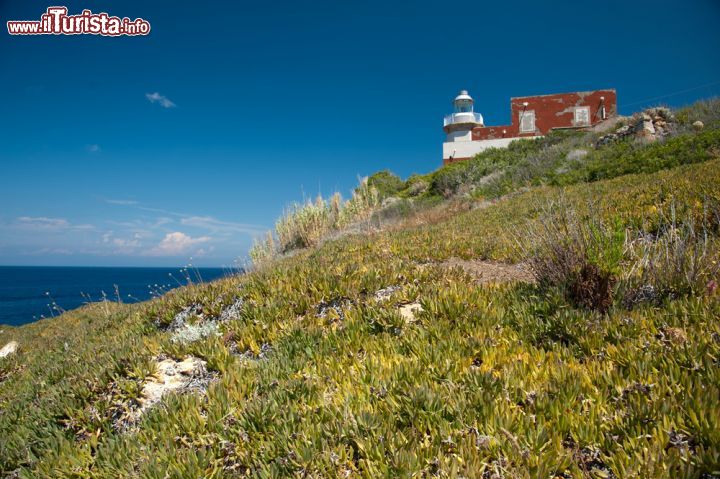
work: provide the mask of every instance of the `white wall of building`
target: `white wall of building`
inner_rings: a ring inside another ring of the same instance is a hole
[[[447,134],[446,142],[461,141],[472,141],[472,130],[459,131],[452,131]]]
[[[443,161],[452,158],[469,158],[489,148],[506,148],[512,142],[520,138],[502,138],[500,139],[495,139],[475,141],[448,141],[443,143]],[[537,137],[524,137],[521,139],[539,138]]]

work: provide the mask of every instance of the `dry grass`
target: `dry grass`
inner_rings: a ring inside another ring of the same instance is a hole
[[[679,217],[673,202],[667,214],[660,208],[657,231],[654,233],[642,232],[628,246],[629,261],[632,265],[624,275],[624,302],[628,307],[643,302],[657,302],[667,298],[673,298],[713,291],[717,284],[720,271],[720,258],[718,254],[717,233],[720,217],[720,210],[716,204],[704,205],[699,222],[693,215],[689,214]]]
[[[279,255],[294,250],[316,246],[323,240],[334,233],[359,224],[369,224],[369,220],[373,213],[379,208],[380,202],[377,190],[368,184],[367,178],[362,178],[349,200],[343,201],[341,195],[337,192],[328,199],[319,196],[313,201],[308,201],[304,203],[296,203],[289,207],[275,225],[275,236],[270,231],[264,241],[256,241],[249,254],[254,266],[259,266],[275,258]]]
[[[523,255],[529,257],[530,267],[539,285],[548,288],[560,288],[568,299],[576,305],[601,312],[607,312],[613,302],[613,290],[617,280],[616,276],[622,259],[625,236],[624,227],[617,221],[607,221],[594,214],[581,218],[571,204],[564,197],[543,207],[538,223],[529,230],[514,232]],[[588,210],[593,211],[594,207],[590,206]]]

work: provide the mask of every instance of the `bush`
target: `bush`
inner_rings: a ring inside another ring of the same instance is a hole
[[[559,203],[550,204],[543,212],[535,228],[523,233],[528,238],[519,243],[530,258],[530,266],[539,285],[543,288],[559,288],[570,302],[577,306],[605,313],[613,303],[613,292],[622,258],[625,233],[622,224],[618,221],[607,223],[592,214],[584,218],[579,218],[576,212],[565,204],[562,198]]]
[[[558,162],[564,158],[566,153],[577,144],[578,140],[584,138],[585,133],[574,131],[553,131],[543,138],[513,141],[507,148],[489,149],[480,153],[470,160],[452,163],[441,168],[432,175],[431,190],[433,194],[450,197],[464,190],[476,190],[481,196],[498,197],[529,183],[537,184],[557,167]]]
[[[452,163],[444,166],[437,171],[433,176],[430,188],[433,193],[448,198],[458,193],[462,187],[470,187],[478,183],[484,178],[498,171],[506,165],[506,154],[501,150],[492,149],[477,156],[470,160]]]
[[[388,170],[382,170],[368,177],[367,183],[369,187],[374,188],[377,192],[379,199],[382,200],[388,197],[396,195],[404,188],[405,184],[399,177]]]
[[[720,271],[720,258],[718,254],[716,231],[720,214],[717,205],[707,206],[700,224],[691,216],[685,217],[681,222],[677,219],[675,206],[671,204],[669,217],[661,213],[661,225],[657,234],[641,234],[628,246],[632,264],[623,279],[624,288],[623,301],[628,308],[643,302],[658,302],[664,299],[692,295],[699,295],[711,290],[713,284],[717,284]]]
[[[678,110],[675,115],[681,127],[687,130],[691,130],[693,121],[702,121],[706,127],[717,126],[720,121],[720,98],[715,97],[710,99],[697,101],[693,104]]]
[[[703,162],[718,156],[718,152],[720,148],[720,129],[708,129],[697,134],[684,134],[656,143],[645,145],[623,142],[598,149],[587,156],[587,161],[573,170],[556,175],[552,180],[552,184],[563,185],[572,184],[580,182],[592,182],[604,179],[609,179],[628,174],[649,173],[686,164]]]
[[[430,183],[425,177],[415,174],[416,175],[411,175],[405,183],[405,192],[407,196],[414,197],[422,195],[428,191],[430,187]]]

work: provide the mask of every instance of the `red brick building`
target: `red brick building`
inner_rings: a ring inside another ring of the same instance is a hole
[[[443,163],[468,159],[487,148],[498,147],[506,147],[513,139],[543,136],[555,129],[573,129],[593,126],[617,114],[617,95],[615,89],[521,97],[511,98],[511,121],[510,125],[485,126],[482,115],[473,111],[474,102],[465,90],[455,98],[455,113],[446,117],[444,127],[447,137],[443,147]]]

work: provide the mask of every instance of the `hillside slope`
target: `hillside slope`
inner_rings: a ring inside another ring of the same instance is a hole
[[[720,162],[715,128],[698,133],[710,143],[689,140],[698,153],[695,160],[664,163],[655,168],[625,168],[609,176],[527,185],[490,203],[487,194],[471,196],[468,211],[447,208],[425,225],[411,218],[388,229],[346,236],[271,262],[247,275],[178,289],[161,298],[137,305],[100,303],[19,328],[0,330],[0,345],[16,340],[19,351],[0,360],[0,472],[11,477],[473,477],[485,478],[586,477],[720,477],[720,301],[717,293],[720,225]]]

